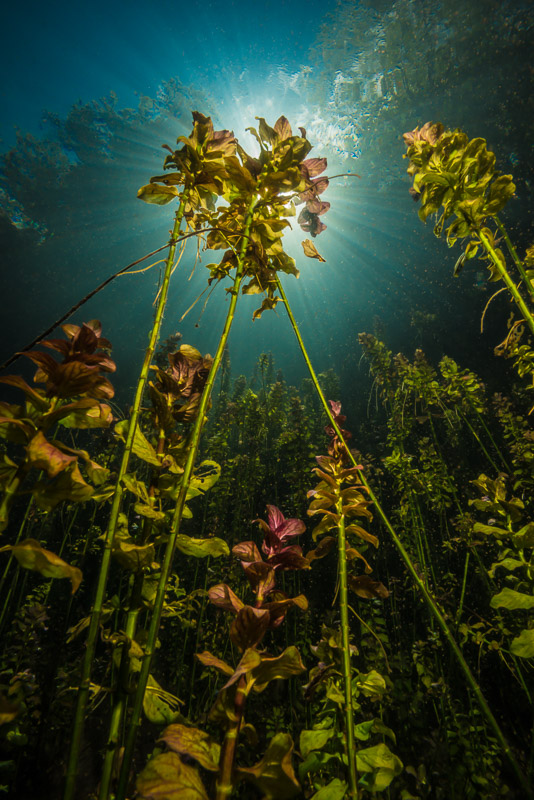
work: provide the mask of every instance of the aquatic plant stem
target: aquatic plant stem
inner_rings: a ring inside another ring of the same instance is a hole
[[[499,218],[496,215],[494,218],[499,230],[503,236],[509,252],[521,276],[523,281],[531,296],[534,298],[534,287],[525,270],[522,261],[521,261],[513,244],[509,237],[507,232]]]
[[[353,800],[358,800],[358,794],[356,763],[356,753],[354,739],[354,731],[351,672],[351,661],[348,614],[348,596],[346,552],[345,518],[343,512],[343,499],[340,493],[336,506],[336,510],[339,520],[337,525],[338,537],[338,567],[339,589],[338,599],[340,611],[342,646],[342,665],[345,703],[344,707],[345,725],[345,742],[349,782],[349,797]]]
[[[360,477],[378,514],[389,533],[400,555],[429,608],[443,632],[485,717],[494,733],[504,754],[508,759],[518,781],[525,791],[525,797],[534,800],[534,790],[523,773],[504,735],[471,671],[438,606],[437,602],[429,591],[424,581],[418,573],[412,561],[370,486],[363,472],[360,470]],[[301,335],[279,278],[277,275],[277,285],[312,380],[331,425],[339,439],[345,446],[348,455],[354,466],[359,466],[346,443],[340,428],[335,421],[320,385],[303,342]]]
[[[127,437],[117,477],[107,529],[104,548],[95,597],[91,612],[91,617],[82,667],[65,784],[64,800],[75,800],[77,767],[91,680],[91,672],[97,644],[102,608],[104,603],[107,580],[111,561],[112,549],[124,488],[122,484],[122,480],[127,471],[150,365],[152,361],[159,336],[164,311],[166,304],[170,279],[173,268],[178,236],[189,192],[187,187],[183,193],[179,206],[176,212],[169,250],[165,266],[165,271],[149,341],[138,382],[131,411]]]
[[[501,261],[485,234],[479,229],[475,229],[478,236],[490,258],[495,266],[521,312],[533,335],[534,335],[534,318],[531,312],[528,308],[516,285],[510,276],[506,268]]]
[[[140,722],[144,696],[157,641],[167,582],[170,574],[189,483],[191,478],[200,440],[200,436],[214,383],[235,314],[236,305],[244,271],[244,261],[254,210],[259,198],[255,195],[247,209],[233,286],[229,293],[231,297],[225,323],[213,361],[203,391],[188,447],[188,451],[179,494],[170,528],[151,620],[143,656],[127,734],[115,800],[125,800],[135,741]]]
[[[219,772],[216,783],[216,800],[227,800],[233,792],[234,784],[232,777],[240,727],[242,722],[247,693],[247,683],[244,675],[238,680],[234,702],[234,713],[232,719],[228,721],[219,761]]]

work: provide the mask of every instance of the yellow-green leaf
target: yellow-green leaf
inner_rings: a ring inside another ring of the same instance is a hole
[[[72,585],[72,595],[76,592],[82,580],[82,573],[80,569],[70,565],[52,552],[41,547],[40,543],[34,539],[30,538],[13,545],[1,547],[0,552],[10,551],[22,567],[38,572],[45,577],[54,578],[68,578]]]
[[[178,754],[170,751],[156,756],[150,760],[137,779],[136,788],[139,796],[145,800],[208,800],[208,796],[201,779],[196,768],[184,763]]]
[[[195,538],[182,534],[178,534],[176,540],[176,546],[184,554],[198,558],[202,558],[208,556],[218,557],[224,555],[230,555],[229,547],[225,541],[217,537],[202,539]]]
[[[520,635],[513,639],[510,648],[510,650],[513,654],[522,658],[529,658],[534,657],[534,629],[526,629],[522,631]]]

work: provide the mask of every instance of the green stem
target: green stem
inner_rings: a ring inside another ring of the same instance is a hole
[[[116,795],[116,800],[124,800],[127,789],[136,736],[139,727],[144,696],[157,640],[164,600],[166,586],[171,570],[179,529],[188,488],[200,440],[200,436],[213,386],[232,324],[244,270],[244,261],[254,209],[258,198],[254,197],[249,206],[246,213],[244,230],[240,248],[228,312],[217,350],[203,391],[191,436],[179,494],[172,520],[164,558],[161,568],[161,575],[154,603],[154,608],[146,643],[129,725]]]
[[[352,697],[351,662],[348,611],[348,595],[346,553],[345,518],[343,514],[343,500],[341,494],[336,504],[336,511],[340,518],[337,528],[338,532],[338,562],[339,584],[339,600],[342,641],[342,665],[345,703],[344,707],[345,725],[345,737],[346,753],[349,775],[349,797],[355,800],[359,797],[357,782],[356,759]]]
[[[474,694],[481,709],[494,733],[518,780],[525,792],[525,797],[534,799],[534,792],[529,782],[523,773],[479,687],[434,598],[429,591],[424,581],[418,573],[411,559],[368,483],[363,471],[359,471],[361,479],[368,492],[369,496],[392,539],[400,555],[429,608],[443,632]],[[354,466],[359,466],[347,445],[340,429],[333,417],[328,404],[320,386],[280,281],[277,275],[277,285],[306,363],[308,367],[312,381],[318,393],[330,423],[340,440],[344,444],[348,455]]]
[[[482,231],[477,229],[476,232],[485,248],[492,261],[515,301],[531,331],[534,336],[534,317],[527,306],[516,285],[511,278],[506,268],[501,261],[487,238]],[[530,286],[530,282],[527,284]]]
[[[494,219],[504,239],[510,254],[521,276],[524,283],[533,299],[534,297],[534,287],[529,279],[522,263],[512,242],[509,237],[507,232],[499,218],[495,215]]]
[[[229,721],[226,729],[224,741],[221,750],[219,765],[219,772],[216,784],[216,800],[226,800],[231,796],[234,787],[233,774],[233,770],[240,726],[242,722],[245,703],[247,695],[246,679],[244,675],[238,681],[234,702],[234,713],[233,718]]]
[[[127,438],[118,473],[116,487],[114,492],[95,598],[91,612],[91,617],[82,667],[65,784],[64,800],[74,800],[76,792],[77,765],[81,746],[84,722],[89,695],[91,672],[97,644],[102,608],[104,603],[107,580],[111,561],[112,547],[120,509],[123,492],[122,480],[127,471],[140,412],[142,399],[148,376],[150,366],[158,339],[167,298],[170,279],[173,267],[177,239],[185,208],[188,192],[187,188],[183,194],[177,211],[171,236],[171,241],[165,267],[164,277],[159,297],[153,326],[138,382],[134,401],[132,406]]]

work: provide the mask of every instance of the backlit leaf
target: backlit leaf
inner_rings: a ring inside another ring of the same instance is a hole
[[[68,578],[71,582],[73,595],[82,581],[82,574],[81,570],[68,564],[59,557],[50,551],[41,547],[40,543],[34,539],[30,538],[13,545],[1,547],[0,552],[11,551],[13,555],[21,566],[27,569],[37,571],[45,577],[54,578]]]
[[[225,541],[217,537],[202,539],[195,538],[182,534],[178,534],[176,538],[176,546],[184,554],[198,558],[210,556],[217,557],[230,554],[229,547]]]
[[[169,203],[174,199],[180,196],[180,190],[174,186],[168,186],[153,183],[143,186],[138,190],[137,195],[138,198],[150,204],[164,205]]]
[[[138,777],[136,783],[136,788],[139,796],[145,800],[209,800],[201,779],[196,768],[184,763],[178,754],[171,752],[160,754],[151,759]]]
[[[304,255],[310,258],[315,258],[321,262],[326,263],[326,259],[320,255],[315,246],[310,239],[305,239],[302,244]]]

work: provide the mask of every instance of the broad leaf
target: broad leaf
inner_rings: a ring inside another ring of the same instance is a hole
[[[393,754],[385,744],[382,743],[375,746],[357,751],[356,756],[356,764],[358,772],[371,772],[374,774],[370,778],[366,778],[366,785],[369,790],[374,792],[381,791],[388,787],[393,779],[403,771],[403,765],[399,758]]]
[[[174,186],[167,186],[151,183],[140,188],[137,193],[137,197],[145,202],[152,204],[163,205],[167,204],[176,198],[180,196],[180,190]]]
[[[148,720],[154,724],[163,725],[171,723],[183,718],[179,711],[179,707],[182,702],[176,697],[163,689],[152,675],[149,675],[146,690],[143,699],[143,710]]]
[[[72,566],[50,551],[43,548],[35,539],[30,538],[16,544],[0,548],[0,552],[10,551],[22,567],[38,572],[45,577],[54,578],[68,578],[71,582],[73,595],[82,581],[82,573],[80,569]]]
[[[322,750],[329,739],[336,733],[332,727],[327,729],[317,730],[303,730],[300,735],[299,744],[302,757],[306,758],[309,753],[314,750]]]
[[[356,684],[357,688],[367,697],[373,697],[382,696],[386,690],[386,684],[384,678],[375,670],[371,670],[368,674],[360,673],[357,679]]]
[[[196,768],[184,763],[178,754],[172,752],[168,752],[156,756],[150,760],[137,779],[136,784],[137,794],[144,800],[209,800],[204,786]]]
[[[315,246],[309,239],[305,239],[301,244],[302,244],[304,255],[310,258],[314,258],[322,262],[326,262],[326,259],[320,255]]]
[[[300,674],[305,670],[299,651],[295,646],[291,645],[277,657],[268,657],[262,656],[259,665],[253,670],[252,675],[255,681],[254,687],[254,691],[259,692],[263,691],[267,686],[270,681],[277,679],[283,679]]]
[[[278,733],[272,738],[266,751],[260,762],[249,768],[237,768],[237,778],[250,780],[263,794],[264,800],[272,798],[276,800],[288,800],[300,793],[300,787],[295,775],[291,762],[291,757],[293,749],[293,743],[290,735],[285,733]]]
[[[385,599],[389,596],[389,592],[385,586],[380,582],[373,579],[366,575],[355,576],[349,575],[347,579],[349,588],[362,598],[371,599],[376,598]]]
[[[209,556],[217,557],[230,554],[229,547],[225,541],[216,537],[204,539],[198,539],[182,534],[178,534],[176,538],[176,547],[184,554],[198,558]]]
[[[59,449],[51,442],[47,440],[40,430],[32,439],[26,448],[28,464],[33,467],[47,471],[48,477],[52,478],[56,476],[74,462],[76,462],[76,457],[68,455]]]
[[[510,647],[510,650],[513,654],[522,658],[529,658],[534,657],[534,629],[525,629],[515,638],[513,640]]]
[[[199,729],[179,724],[172,724],[164,730],[160,738],[172,750],[182,755],[186,755],[195,760],[204,768],[211,771],[217,771],[219,767],[220,746],[210,735]]]
[[[240,611],[244,606],[243,602],[235,594],[226,584],[219,584],[210,588],[208,592],[208,596],[212,604],[223,609],[236,612]]]
[[[534,596],[521,593],[506,587],[499,593],[491,598],[490,605],[494,608],[505,608],[510,610],[521,609],[528,609],[534,607]]]
[[[230,640],[243,651],[250,647],[253,647],[259,643],[268,629],[270,621],[270,616],[268,611],[264,609],[257,609],[247,605],[240,609],[230,628]]]
[[[234,672],[233,668],[217,657],[213,655],[208,651],[203,651],[205,652],[199,654],[195,654],[195,656],[200,662],[206,666],[211,666],[219,670],[225,674],[231,676]]]
[[[325,786],[321,787],[321,789],[312,796],[310,800],[343,800],[346,796],[348,785],[344,782],[337,778],[335,778]]]
[[[135,430],[132,446],[133,453],[142,460],[156,467],[161,467],[161,459],[158,459],[154,448],[142,432],[138,424]],[[125,442],[127,438],[130,420],[122,420],[116,424],[114,429],[116,434]]]
[[[261,663],[262,659],[258,651],[253,648],[250,648],[245,651],[231,677],[223,687],[225,690],[238,681],[240,677],[253,671]]]

